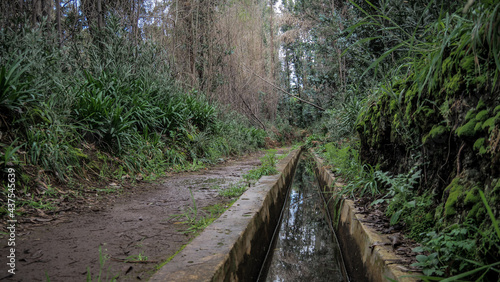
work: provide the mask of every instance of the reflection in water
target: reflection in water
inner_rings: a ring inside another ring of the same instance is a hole
[[[328,223],[323,208],[323,202],[317,182],[313,173],[306,168],[306,160],[299,162],[286,205],[283,211],[283,217],[272,255],[272,260],[268,269],[266,281],[346,281],[342,273],[343,264],[340,249]]]

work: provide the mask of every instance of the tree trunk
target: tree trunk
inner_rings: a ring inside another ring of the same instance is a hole
[[[101,30],[104,26],[103,20],[102,5],[102,0],[97,0],[97,16],[98,26],[98,30]]]
[[[275,64],[274,47],[274,17],[273,19],[274,11],[273,2],[274,1],[270,0],[269,3],[271,9],[270,22],[270,49],[271,65],[270,69],[271,73],[271,77],[273,82],[275,81],[275,75],[274,68]]]
[[[56,8],[56,14],[57,30],[58,36],[57,34],[58,41],[58,45],[60,49],[62,46],[62,40],[61,21],[61,4],[60,0],[55,0]]]
[[[41,0],[33,0],[32,5],[32,25],[35,26],[38,21],[38,15],[41,14]]]

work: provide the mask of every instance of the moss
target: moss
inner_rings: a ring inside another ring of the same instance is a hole
[[[83,152],[82,149],[78,148],[73,148],[71,151],[74,155],[80,158],[88,159],[89,158],[88,155]]]
[[[442,203],[438,205],[435,210],[434,219],[437,220],[441,219],[442,217],[443,209],[443,205]]]
[[[444,87],[449,92],[453,93],[458,91],[461,84],[462,82],[463,84],[463,79],[461,74],[456,74],[445,82]]]
[[[456,129],[456,133],[459,137],[468,136],[474,136],[476,132],[475,129],[475,127],[477,122],[474,117],[473,119],[472,119],[464,125]]]
[[[405,103],[410,104],[411,104],[412,99],[415,97],[418,92],[417,87],[413,86],[405,93]]]
[[[489,151],[487,150],[491,147],[484,147],[484,146],[479,149],[479,154],[482,155],[483,155]]]
[[[390,110],[393,111],[397,109],[397,101],[393,99],[392,101],[391,99],[390,106]]]
[[[469,211],[467,215],[467,218],[480,219],[481,219],[481,210],[484,211],[483,203],[481,202],[475,204],[474,205]]]
[[[412,106],[412,105],[413,104],[409,103],[406,108],[405,113],[405,117],[411,120]]]
[[[451,69],[453,65],[452,61],[452,57],[450,56],[449,56],[443,61],[442,66],[442,73],[443,75],[451,71]]]
[[[475,204],[481,201],[481,199],[478,192],[479,188],[478,187],[474,187],[474,188],[467,192],[464,200],[464,204],[466,205]]]
[[[483,75],[475,77],[472,79],[472,83],[478,85],[484,85],[488,78],[486,75]]]
[[[464,69],[469,71],[474,70],[474,56],[470,55],[463,58],[460,63],[460,66]]]
[[[475,117],[475,109],[472,109],[468,111],[466,115],[465,120],[467,121]]]
[[[476,110],[480,110],[485,107],[485,104],[483,100],[481,99],[480,99],[476,107]]]
[[[460,184],[460,180],[459,178],[455,178],[448,186],[445,191],[449,191],[449,194],[447,200],[446,200],[444,209],[445,211],[445,216],[449,217],[455,215],[456,213],[456,204],[464,189],[464,187]]]
[[[486,121],[482,123],[482,127],[481,127],[484,131],[484,129],[488,128],[488,132],[490,132],[494,129],[497,117],[492,117],[486,120]]]
[[[483,110],[478,113],[477,114],[475,118],[477,121],[481,121],[481,122],[487,119],[488,118],[489,110]]]
[[[500,105],[499,105],[495,107],[494,109],[494,113],[495,115],[498,111],[500,114]]]
[[[478,124],[477,122],[474,128],[474,132],[480,131],[482,128],[482,124],[483,124],[482,122],[478,122]]]
[[[484,145],[485,139],[484,137],[477,139],[473,146],[474,150],[478,150]]]
[[[429,138],[432,139],[444,133],[449,132],[449,128],[445,126],[441,125],[434,125],[433,127],[427,135],[423,137],[422,142],[425,143]]]

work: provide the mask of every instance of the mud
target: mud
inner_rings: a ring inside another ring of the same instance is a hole
[[[16,275],[8,275],[6,265],[6,256],[0,257],[0,280],[13,281],[65,281],[87,281],[88,275],[92,276],[92,281],[97,281],[100,273],[100,280],[107,281],[115,276],[120,281],[147,280],[154,272],[158,266],[174,254],[192,239],[193,235],[185,235],[178,231],[188,228],[170,216],[182,213],[193,204],[190,193],[192,191],[198,210],[217,204],[227,205],[230,200],[219,195],[216,187],[226,187],[241,180],[241,176],[251,169],[260,164],[259,158],[264,154],[258,153],[202,171],[172,175],[153,184],[139,184],[132,190],[106,202],[104,207],[75,211],[62,212],[46,220],[41,219],[23,222],[18,227],[19,231],[16,235]],[[4,233],[0,239],[0,249],[2,254],[8,254],[7,237]]]

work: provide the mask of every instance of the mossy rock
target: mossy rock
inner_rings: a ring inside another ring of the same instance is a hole
[[[478,192],[480,188],[476,187],[472,188],[474,189],[469,190],[466,194],[464,201],[464,204],[467,205],[473,205],[480,202],[481,200],[481,199]]]
[[[482,202],[478,202],[480,203],[476,203],[469,211],[467,215],[467,218],[471,218],[476,220],[480,220],[484,219],[485,213],[486,211]]]
[[[446,200],[444,208],[444,212],[446,217],[450,217],[456,214],[456,205],[458,202],[460,197],[463,193],[464,189],[464,186],[460,184],[460,178],[457,177],[451,182],[445,190],[449,192],[448,196]]]

